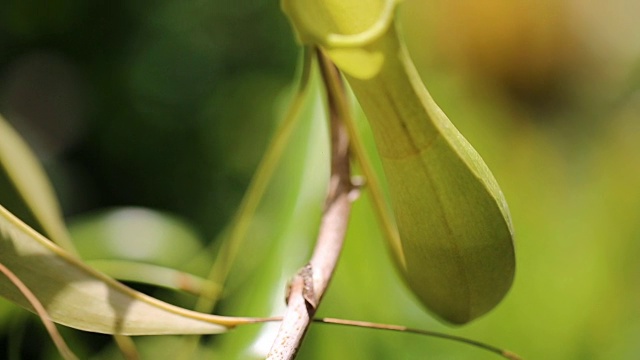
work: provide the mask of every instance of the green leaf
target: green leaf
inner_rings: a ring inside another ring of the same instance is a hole
[[[23,281],[45,307],[54,322],[82,330],[101,333],[131,335],[182,334],[212,334],[224,332],[235,325],[254,322],[250,319],[227,317],[203,314],[180,308],[160,301],[135,291],[88,267],[36,232],[14,216],[0,205],[0,261]],[[3,277],[0,280],[0,295],[17,304],[31,310],[31,306],[9,280]]]
[[[198,295],[203,294],[219,294],[222,289],[218,286],[202,277],[213,261],[213,253],[204,248],[203,243],[197,233],[188,223],[173,215],[150,209],[139,207],[123,207],[104,210],[70,219],[69,230],[79,254],[86,264],[118,280],[144,283],[187,292]]]
[[[386,21],[395,1],[369,1],[357,0],[321,2],[316,0],[284,1],[283,6],[303,40],[320,46],[344,73],[366,115],[371,126],[387,179],[402,247],[390,246],[403,254],[397,254],[402,272],[409,286],[427,308],[446,321],[458,324],[466,323],[488,312],[500,302],[512,284],[515,270],[512,224],[506,202],[496,181],[485,163],[435,103],[425,88],[391,22]],[[359,71],[358,66],[363,62],[368,71]],[[383,31],[369,31],[383,27]]]
[[[174,268],[179,268],[199,254],[203,252],[202,242],[196,231],[183,220],[170,214],[142,207],[118,207],[85,214],[69,219],[69,230],[79,253],[82,259],[111,259],[137,261]]]
[[[172,268],[137,261],[121,260],[87,260],[85,264],[115,279],[132,282],[147,284],[174,290],[178,291],[182,291],[199,296],[219,296],[222,291],[220,286],[202,277]]]
[[[14,129],[13,129],[0,114],[0,203],[5,206],[35,229],[57,243],[68,251],[75,252],[63,220],[60,208],[56,196],[43,168],[34,154],[26,143]]]

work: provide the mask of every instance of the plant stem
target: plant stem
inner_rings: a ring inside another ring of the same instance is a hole
[[[305,49],[303,56],[299,84],[283,121],[277,129],[273,138],[269,144],[237,211],[231,223],[229,235],[224,238],[214,263],[209,272],[207,279],[218,286],[218,291],[202,292],[195,306],[196,311],[207,313],[212,312],[220,295],[232,266],[236,259],[247,234],[253,217],[290,139],[298,123],[298,119],[309,89],[310,70],[312,61],[312,54],[309,53],[309,49]],[[183,349],[180,353],[183,360],[191,358],[198,344],[200,336],[192,336],[184,339]]]
[[[315,248],[309,262],[293,279],[290,286],[286,310],[278,334],[266,359],[291,359],[295,357],[318,306],[330,282],[339,258],[346,233],[351,206],[351,193],[353,189],[350,179],[349,138],[344,123],[344,113],[338,103],[345,102],[346,96],[339,73],[333,64],[318,50],[319,64],[327,92],[331,140],[331,174],[328,194]]]

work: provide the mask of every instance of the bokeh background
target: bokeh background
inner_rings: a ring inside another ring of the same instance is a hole
[[[426,86],[443,109],[488,162],[509,201],[515,227],[518,267],[514,286],[500,307],[466,327],[450,328],[431,318],[404,288],[392,266],[366,196],[356,203],[344,254],[319,315],[400,324],[463,335],[513,350],[528,359],[637,359],[640,355],[640,138],[640,2],[621,0],[597,3],[574,0],[506,1],[448,0],[405,0],[399,12],[400,26]],[[204,275],[264,151],[290,100],[299,50],[277,1],[257,0],[220,1],[212,0],[161,1],[1,0],[0,5],[0,111],[36,150],[54,185],[79,248],[89,256],[100,257],[100,248],[114,256],[142,250],[146,260],[169,264]],[[285,280],[305,262],[317,228],[327,171],[326,132],[318,92],[308,102],[300,125],[253,224],[215,312],[230,315],[262,316],[281,311]],[[313,326],[301,352],[300,359],[492,359],[496,358],[464,345],[410,335],[323,325]],[[0,299],[0,358],[54,359],[59,357],[37,318]],[[229,334],[203,337],[197,358],[243,359],[264,357],[277,325],[241,328]],[[62,334],[81,358],[120,359],[109,337],[65,329]],[[142,358],[171,358],[184,353],[180,337],[136,339]],[[186,307],[194,305],[195,297],[139,285],[140,289]],[[126,212],[128,223],[117,222],[118,236],[106,235],[104,227],[122,207],[137,207],[137,211]],[[152,236],[140,223],[151,216],[170,228]]]

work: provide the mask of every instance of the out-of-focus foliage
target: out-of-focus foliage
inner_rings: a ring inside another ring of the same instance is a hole
[[[618,0],[593,5],[573,0],[526,2],[428,1],[406,0],[400,9],[403,33],[425,82],[437,102],[488,163],[506,194],[514,221],[518,265],[514,287],[497,309],[469,326],[457,329],[444,328],[423,312],[404,287],[392,267],[366,196],[356,203],[345,250],[335,278],[320,309],[320,315],[394,323],[452,332],[506,347],[530,359],[633,359],[640,353],[640,291],[638,257],[640,250],[640,77],[640,49],[637,0]],[[92,1],[68,0],[29,2],[6,0],[0,13],[0,111],[29,141],[48,171],[68,219],[92,210],[113,206],[144,206],[175,214],[192,226],[213,253],[220,244],[216,241],[235,210],[286,102],[297,53],[293,37],[276,1]],[[259,214],[250,235],[257,253],[248,253],[231,274],[229,292],[224,295],[215,312],[226,315],[264,315],[281,310],[285,279],[305,261],[322,203],[317,180],[326,174],[321,123],[302,129]],[[305,359],[494,359],[489,355],[461,345],[406,335],[314,324],[300,356]],[[0,357],[42,359],[58,357],[40,324],[22,310],[0,299]],[[272,335],[270,324],[203,339],[200,355],[226,358],[262,357]],[[109,337],[67,330],[62,334],[79,356],[107,359],[119,358]],[[182,344],[172,338],[137,338],[143,358],[172,357]],[[310,160],[321,173],[306,171],[299,183],[288,183]],[[194,298],[180,299],[181,304],[193,304]]]
[[[0,195],[0,204],[23,221],[31,225],[33,229],[72,253],[76,252],[64,224],[60,207],[51,184],[41,164],[29,146],[15,130],[0,116],[0,188],[4,190]]]

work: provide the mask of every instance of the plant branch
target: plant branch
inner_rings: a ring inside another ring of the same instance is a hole
[[[303,55],[302,71],[298,88],[283,121],[279,126],[270,142],[236,213],[232,221],[230,233],[224,241],[208,277],[211,282],[223,286],[244,241],[253,217],[266,190],[270,180],[298,123],[298,118],[309,88],[310,69],[313,56],[306,51]],[[205,312],[212,312],[218,296],[215,292],[203,293],[199,298],[196,307],[196,311]]]
[[[295,357],[318,306],[328,286],[338,261],[346,233],[351,206],[353,188],[350,178],[349,137],[343,122],[344,108],[338,104],[343,103],[346,95],[340,79],[339,72],[331,62],[318,50],[319,63],[324,82],[327,88],[331,141],[331,174],[328,194],[315,248],[309,263],[298,272],[291,283],[287,300],[287,307],[278,334],[266,359],[291,359]]]

